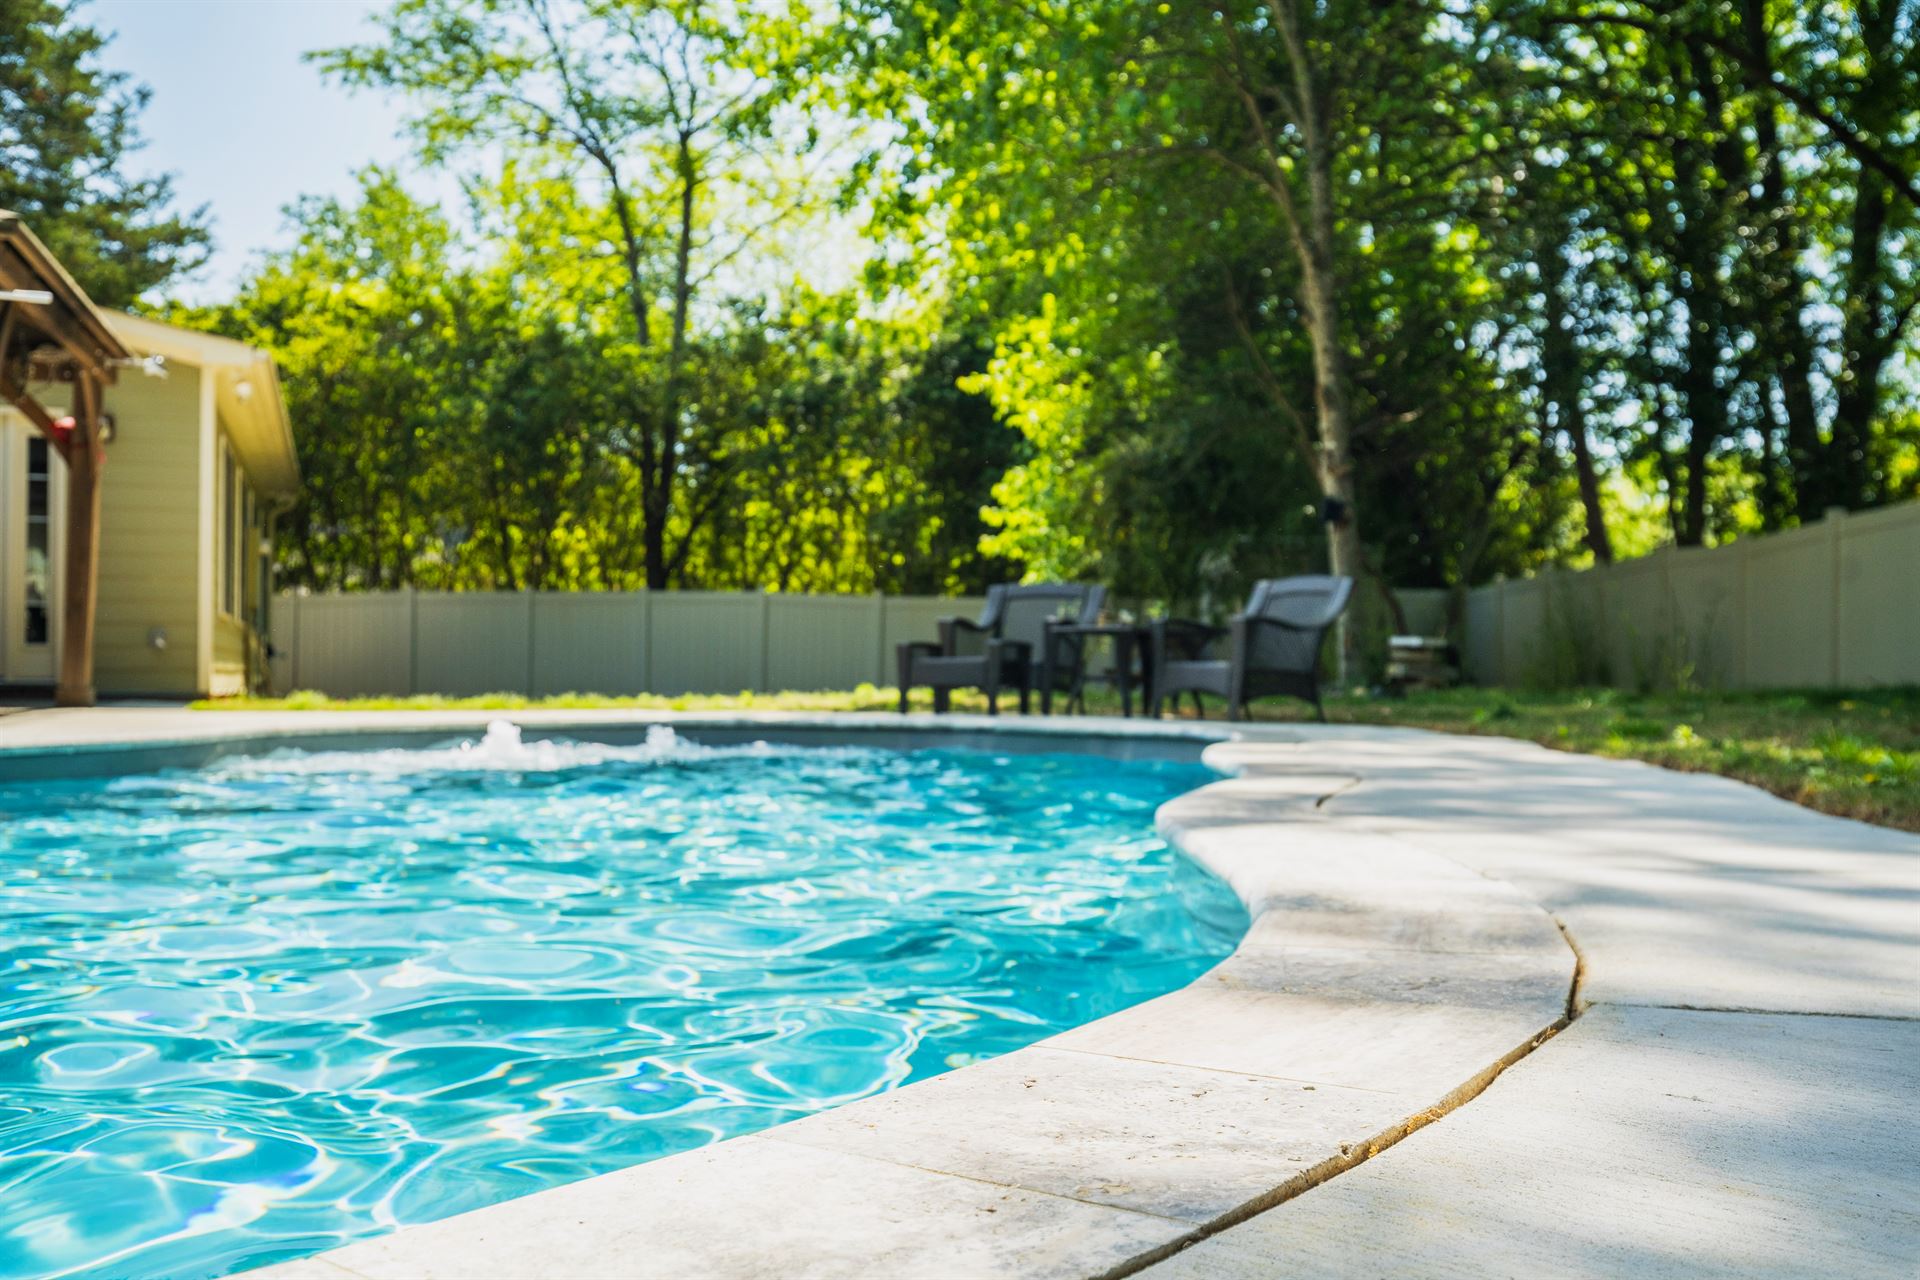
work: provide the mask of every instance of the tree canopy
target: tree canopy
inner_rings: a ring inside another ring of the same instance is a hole
[[[366,44],[312,55],[342,87],[393,94],[421,161],[462,175],[460,207],[423,205],[400,173],[367,170],[357,194],[296,204],[288,238],[227,302],[194,318],[270,347],[283,363],[310,485],[282,551],[287,580],[319,587],[755,587],[780,590],[951,590],[1018,575],[1102,578],[1127,600],[1225,608],[1255,577],[1332,567],[1381,585],[1463,587],[1492,576],[1712,542],[1913,497],[1920,486],[1920,398],[1913,325],[1920,298],[1920,0],[1604,0],[1229,0],[1205,6],[1114,0],[794,0],[395,0]],[[71,90],[68,116],[119,142],[92,153],[116,168],[139,95],[97,68]],[[66,31],[73,66],[95,54],[46,0],[18,31]],[[49,125],[35,172],[73,173]],[[133,183],[151,228],[166,191]]]
[[[9,0],[0,7],[0,207],[19,213],[100,304],[119,308],[191,271],[204,260],[211,241],[206,210],[175,211],[170,177],[137,173],[138,117],[148,102],[150,91],[104,66],[106,39],[54,0]]]

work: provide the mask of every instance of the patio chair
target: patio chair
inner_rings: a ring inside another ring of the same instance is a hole
[[[1325,719],[1317,675],[1323,638],[1348,603],[1353,583],[1352,578],[1314,575],[1257,582],[1245,608],[1223,628],[1171,617],[1153,622],[1151,652],[1154,671],[1150,715],[1159,716],[1163,699],[1190,693],[1198,709],[1202,692],[1225,698],[1230,720],[1247,716],[1250,699],[1271,695],[1291,695],[1312,703],[1322,723]],[[1223,638],[1226,642],[1224,657],[1209,654]]]
[[[1080,638],[1050,634],[1047,623],[1062,615],[1091,623],[1104,605],[1105,587],[1070,584],[993,585],[978,621],[949,617],[939,622],[939,642],[904,642],[897,648],[901,713],[907,712],[909,689],[923,685],[933,688],[935,712],[948,712],[953,688],[980,688],[988,698],[988,714],[997,714],[999,693],[1007,688],[1018,692],[1020,712],[1029,713],[1031,692],[1039,690],[1043,713],[1050,712],[1053,693],[1074,689],[1080,680],[1084,646]]]

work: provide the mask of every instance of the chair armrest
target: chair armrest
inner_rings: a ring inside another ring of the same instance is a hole
[[[941,652],[951,658],[960,657],[960,639],[974,635],[984,635],[990,639],[996,631],[992,628],[984,628],[969,618],[941,618]]]
[[[1261,631],[1278,632],[1303,639],[1304,645],[1291,663],[1275,666],[1269,663],[1260,670],[1310,673],[1317,670],[1328,626],[1323,624],[1302,626],[1280,619],[1262,616],[1235,615],[1230,621],[1233,661],[1243,667],[1251,662],[1256,636]]]
[[[992,637],[994,633],[992,628],[984,627],[972,620],[960,617],[949,617],[938,620],[939,643],[942,653],[947,656],[959,656],[958,644],[963,635]]]
[[[1303,624],[1269,616],[1236,614],[1229,621],[1229,627],[1236,635],[1249,634],[1258,629],[1271,629],[1311,635],[1323,632],[1334,621],[1331,617],[1325,620]]]
[[[942,656],[942,647],[938,642],[924,641],[909,641],[899,643],[898,649],[900,653],[918,656]]]

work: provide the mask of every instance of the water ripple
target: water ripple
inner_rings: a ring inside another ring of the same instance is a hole
[[[479,741],[422,751],[286,753],[134,778],[0,787],[0,1228],[0,1276],[206,1277],[268,1263],[742,1134],[1004,1052],[1189,981],[1228,951],[1247,923],[1234,896],[1152,836],[1153,808],[1206,777],[1199,768],[947,752],[696,747],[659,734],[640,747],[520,741],[508,726]]]

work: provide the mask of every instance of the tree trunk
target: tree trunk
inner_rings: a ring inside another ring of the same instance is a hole
[[[1306,219],[1288,218],[1302,272],[1303,306],[1312,352],[1316,419],[1318,478],[1325,496],[1330,573],[1357,578],[1369,575],[1360,535],[1351,450],[1352,426],[1335,257],[1335,212],[1331,171],[1333,144],[1307,40],[1301,30],[1298,3],[1283,7],[1281,29],[1287,48],[1299,117],[1295,123],[1306,164],[1308,204]],[[1347,686],[1357,667],[1356,636],[1343,613],[1338,630],[1336,680]]]
[[[663,379],[660,428],[662,450],[654,486],[655,501],[645,507],[646,578],[650,590],[667,590],[675,563],[685,557],[668,555],[666,534],[673,487],[680,462],[683,407],[681,401],[692,291],[691,264],[694,219],[699,178],[689,132],[679,133],[676,170],[680,183],[669,345],[665,375]]]
[[[1861,174],[1850,228],[1852,246],[1847,274],[1848,294],[1843,311],[1842,338],[1843,365],[1835,384],[1835,410],[1829,447],[1834,488],[1829,497],[1830,504],[1854,509],[1870,504],[1870,448],[1881,397],[1881,377],[1896,335],[1886,333],[1880,321],[1885,281],[1883,236],[1888,214],[1889,185],[1870,174]]]
[[[1764,277],[1770,286],[1764,297],[1758,339],[1772,352],[1786,428],[1786,452],[1792,478],[1794,512],[1803,523],[1818,519],[1830,503],[1832,487],[1810,375],[1816,363],[1813,340],[1807,331],[1801,303],[1803,237],[1796,208],[1786,195],[1784,175],[1787,157],[1779,144],[1778,98],[1765,90],[1773,75],[1765,0],[1742,0],[1742,31],[1756,68],[1755,149],[1760,164],[1761,210],[1772,228]]]
[[[643,559],[646,587],[650,590],[665,590],[668,586],[666,539],[667,506],[661,489],[656,487],[652,493],[642,493],[642,532]]]
[[[1566,329],[1567,313],[1560,283],[1566,269],[1565,244],[1557,244],[1542,264],[1557,268],[1543,281],[1544,323],[1541,354],[1545,397],[1554,410],[1555,426],[1566,436],[1573,456],[1577,483],[1585,521],[1585,540],[1598,565],[1609,565],[1614,559],[1601,501],[1596,467],[1579,399],[1584,381],[1580,371],[1578,348]]]
[[[1717,272],[1720,247],[1715,238],[1716,205],[1727,197],[1726,187],[1712,178],[1692,143],[1684,141],[1674,148],[1673,161],[1676,193],[1683,202],[1685,218],[1675,246],[1678,270],[1675,292],[1685,311],[1684,367],[1676,379],[1687,423],[1684,485],[1674,523],[1676,542],[1683,546],[1702,546],[1706,537],[1708,462],[1713,446],[1727,434],[1728,408],[1717,376],[1725,319]],[[1702,51],[1692,50],[1684,65],[1708,102],[1717,100],[1710,86],[1712,66]]]

